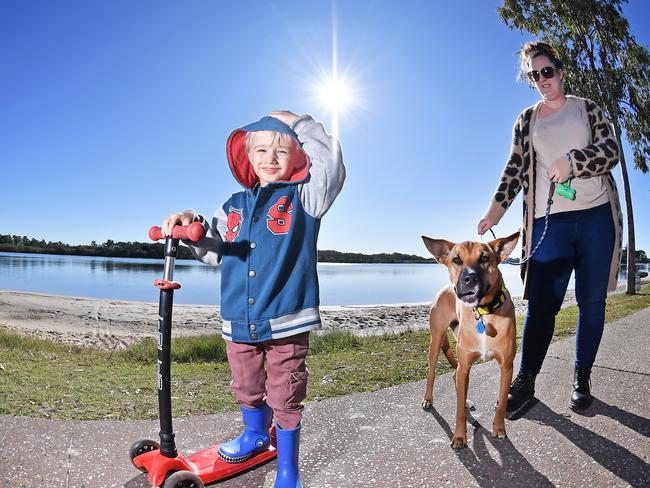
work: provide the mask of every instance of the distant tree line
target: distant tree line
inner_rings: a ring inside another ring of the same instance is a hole
[[[47,254],[72,255],[107,257],[148,258],[163,258],[164,252],[164,244],[160,243],[125,242],[109,240],[99,245],[94,241],[89,245],[73,245],[65,244],[59,241],[55,242],[35,239],[26,236],[6,235],[0,235],[0,252],[42,253]],[[180,247],[179,252],[179,259],[191,259],[192,255],[187,247]]]
[[[0,235],[0,252],[12,252],[91,256],[138,258],[152,258],[159,259],[163,258],[164,245],[160,243],[126,242],[108,240],[100,245],[94,241],[89,245],[73,245],[65,244],[59,241],[55,242],[35,239],[26,236],[6,235]],[[396,253],[364,254],[360,253],[347,253],[331,250],[318,251],[318,261],[332,263],[434,263],[433,258],[426,258],[415,255]],[[194,259],[187,247],[180,246],[179,253],[179,259]]]
[[[398,253],[384,253],[374,254],[348,253],[331,250],[318,251],[318,261],[332,263],[396,263],[435,263],[434,258],[425,258],[420,256]]]

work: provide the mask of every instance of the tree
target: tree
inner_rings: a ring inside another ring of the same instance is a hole
[[[633,208],[626,162],[621,139],[623,128],[632,147],[635,167],[644,173],[648,172],[647,160],[650,154],[650,56],[646,48],[639,45],[629,31],[629,24],[623,16],[621,5],[627,0],[504,0],[503,6],[497,9],[502,20],[509,27],[527,31],[535,35],[541,34],[543,39],[553,45],[565,61],[565,71],[567,76],[566,89],[596,102],[606,113],[612,124],[620,149],[620,164],[625,196],[629,253],[627,259],[627,269],[634,269],[635,243]],[[635,294],[634,273],[628,273],[626,294]]]
[[[641,263],[648,263],[648,257],[645,251],[643,250],[637,250],[636,253],[636,262]]]
[[[635,254],[635,263],[648,263],[648,257],[645,251],[643,250],[637,250]],[[627,258],[627,248],[623,248],[622,251],[622,260]]]

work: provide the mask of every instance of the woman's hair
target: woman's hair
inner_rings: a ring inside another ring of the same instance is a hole
[[[539,41],[530,41],[523,45],[519,52],[520,68],[519,79],[527,79],[527,73],[529,69],[528,62],[534,58],[543,55],[549,58],[555,69],[563,69],[565,64],[559,59],[559,55],[554,47],[547,43]]]

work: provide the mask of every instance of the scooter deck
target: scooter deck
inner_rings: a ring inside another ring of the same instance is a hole
[[[187,460],[195,465],[198,470],[197,475],[206,483],[222,480],[234,476],[251,469],[276,457],[277,455],[277,449],[271,446],[266,450],[252,456],[246,460],[238,463],[230,463],[225,461],[219,456],[218,452],[219,444],[199,451],[187,457]]]
[[[134,458],[133,462],[135,466],[147,472],[149,481],[152,486],[161,486],[169,473],[184,470],[194,473],[206,484],[232,477],[258,466],[271,460],[277,456],[277,449],[272,445],[266,450],[256,454],[244,461],[237,463],[229,463],[223,460],[218,454],[219,444],[198,451],[186,457],[179,454],[176,458],[168,458],[162,455],[159,450],[150,451]]]

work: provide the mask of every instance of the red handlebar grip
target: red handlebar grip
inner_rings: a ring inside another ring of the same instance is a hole
[[[204,237],[206,232],[204,226],[199,222],[195,222],[187,226],[174,226],[172,229],[172,236],[177,239],[184,239],[196,242],[200,240]]]
[[[195,222],[187,226],[174,226],[172,229],[172,237],[176,239],[184,239],[196,242],[200,240],[204,237],[206,232],[204,226],[199,222]],[[160,226],[152,226],[149,230],[148,235],[150,239],[155,241],[163,238]]]
[[[152,226],[149,230],[148,232],[148,236],[151,240],[156,241],[162,239],[161,228],[162,227],[156,226]]]

